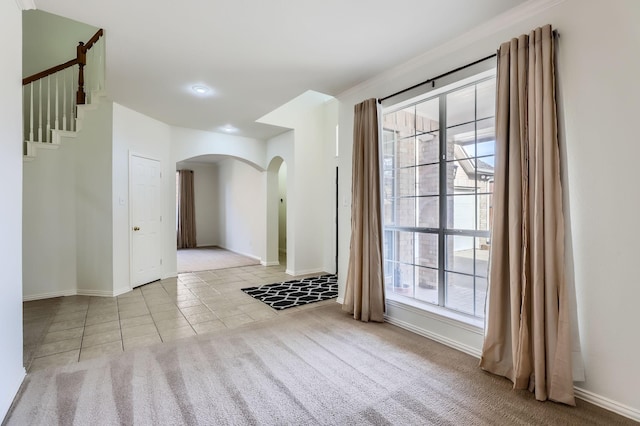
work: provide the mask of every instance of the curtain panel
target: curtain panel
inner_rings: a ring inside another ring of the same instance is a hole
[[[517,389],[530,389],[538,400],[549,399],[575,406],[572,376],[570,324],[565,279],[564,240],[564,224],[556,111],[553,31],[548,25],[501,45],[498,54],[496,111],[496,157],[495,161],[494,214],[491,234],[492,248],[489,270],[489,286],[484,344],[480,366],[485,370],[509,378]]]
[[[177,240],[177,248],[196,248],[195,210],[194,201],[194,174],[192,170],[180,170],[178,173],[178,197]]]
[[[384,322],[385,302],[383,275],[381,210],[378,108],[377,99],[369,99],[355,106],[352,170],[352,191],[350,251],[343,310],[352,313],[356,320]]]

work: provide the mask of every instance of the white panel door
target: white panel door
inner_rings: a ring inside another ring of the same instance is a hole
[[[161,278],[161,240],[160,236],[161,214],[160,189],[161,175],[160,162],[158,161],[132,155],[130,165],[131,191],[130,195],[131,239],[131,283],[134,287],[154,281]]]

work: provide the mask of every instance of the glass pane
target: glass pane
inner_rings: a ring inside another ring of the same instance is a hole
[[[396,199],[390,198],[385,198],[384,203],[383,211],[384,219],[384,225],[388,226],[395,224],[395,205]]]
[[[487,288],[487,280],[484,278],[477,278],[476,276],[475,283],[476,287],[475,306],[475,316],[482,318],[486,317],[485,316],[485,308]]]
[[[447,272],[445,273],[446,289],[446,297],[445,306],[449,308],[471,314],[474,314],[474,277],[465,275]]]
[[[474,274],[474,237],[462,236],[454,236],[450,235],[446,237],[445,252],[445,268],[447,271],[462,272],[460,273]]]
[[[390,135],[395,135],[397,129],[396,122],[396,114],[392,112],[393,113],[388,113],[383,115],[382,123],[383,131],[383,140],[386,141],[395,137]]]
[[[496,79],[491,79],[477,84],[477,118],[480,119],[494,116],[495,114]]]
[[[396,200],[396,209],[395,224],[398,226],[403,226],[414,227],[416,224],[416,209],[415,198],[400,198]]]
[[[414,264],[414,234],[409,232],[397,232],[397,242],[398,240],[396,258],[399,262],[407,264]]]
[[[481,277],[488,277],[488,269],[489,257],[490,245],[488,244],[489,238],[479,237],[476,240],[476,248],[475,252],[476,260],[476,270],[475,275]]]
[[[405,168],[397,169],[397,175],[398,195],[402,197],[403,196],[411,196],[415,195],[416,187],[415,175],[416,175],[416,167]]]
[[[383,143],[386,144],[392,143],[395,140],[396,132],[383,124]],[[390,115],[385,115],[383,120]],[[394,118],[393,114],[391,117]]]
[[[491,118],[484,119],[477,121],[476,125],[477,135],[477,143],[486,142],[495,142],[495,120],[492,116]],[[491,150],[488,152],[478,152],[478,156],[487,155],[493,155],[495,151]]]
[[[396,163],[396,167],[403,167],[412,166],[416,164],[415,146],[415,137],[412,137],[400,140],[397,142]]]
[[[477,202],[477,229],[484,231],[489,231],[492,211],[491,205],[492,199],[492,195],[478,195]]]
[[[476,169],[478,180],[478,193],[487,192],[493,192],[492,184],[494,176],[494,171],[495,157],[490,156],[488,157],[481,157],[476,159]]]
[[[393,274],[393,286],[392,291],[397,294],[399,294],[410,297],[413,297],[414,269],[414,265],[395,264],[394,269],[391,273]]]
[[[433,133],[429,133],[423,134],[417,137],[418,149],[417,155],[418,157],[417,164],[437,163],[439,160],[439,135],[438,131]]]
[[[418,226],[428,228],[439,228],[439,202],[437,197],[422,197],[417,199],[419,211]]]
[[[447,135],[446,158],[449,160],[471,158],[476,156],[476,148],[475,144],[476,140],[476,127],[475,123],[471,123],[450,128],[452,127],[447,128]]]
[[[383,173],[383,182],[384,198],[394,197],[395,178],[394,174],[395,175],[394,171],[390,170],[385,170]]]
[[[415,298],[421,300],[431,303],[438,304],[438,271],[435,269],[416,267],[416,275]]]
[[[392,129],[396,131],[399,139],[405,138],[416,134],[415,127],[415,107],[411,106],[402,110],[397,111],[394,113],[394,126]],[[383,127],[387,127],[386,125]]]
[[[455,194],[460,193],[471,194],[475,193],[476,183],[476,178],[475,174],[476,170],[475,165],[475,160],[466,159],[453,161],[446,164],[447,170],[447,194]]]
[[[387,171],[392,170],[395,168],[395,161],[394,156],[385,152],[383,159],[383,170]],[[382,148],[386,150],[387,145],[391,145],[389,144],[384,144],[386,145]]]
[[[438,268],[438,234],[433,234],[415,233],[415,259],[414,263],[417,265]]]
[[[391,261],[386,260],[384,264],[384,275],[385,289],[389,291],[392,291],[394,286],[395,286],[394,281],[394,276],[393,272],[395,268],[396,263]]]
[[[464,230],[475,230],[476,221],[475,214],[476,207],[475,204],[475,195],[462,195],[466,193],[460,190],[455,191],[461,195],[447,196],[447,227],[451,229]]]
[[[434,165],[420,166],[415,169],[417,176],[416,190],[417,194],[415,195],[438,195],[439,191],[439,164]]]
[[[446,122],[448,127],[464,123],[467,123],[475,120],[475,86],[470,86],[452,92],[447,95],[447,120]]]
[[[439,129],[439,98],[435,98],[416,105],[416,129],[420,132],[431,132]]]
[[[396,253],[397,240],[397,236],[395,231],[385,230],[383,235],[384,235],[383,241],[384,259],[392,261],[397,261],[395,253]]]

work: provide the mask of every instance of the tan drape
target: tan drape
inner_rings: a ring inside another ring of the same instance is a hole
[[[353,313],[354,318],[364,321],[375,321],[380,322],[384,321],[385,302],[382,266],[382,247],[380,181],[377,100],[369,99],[355,106],[352,175],[351,242],[343,310]]]
[[[177,248],[192,248],[196,247],[195,210],[194,203],[194,184],[193,171],[189,170],[180,170],[178,173],[179,184],[178,201],[178,213]]]
[[[553,32],[548,25],[501,45],[498,54],[496,113],[496,158],[495,163],[494,216],[491,235],[492,248],[489,270],[489,288],[484,345],[480,367],[488,371],[509,378],[517,389],[530,389],[538,400],[551,400],[574,405],[571,358],[571,340],[565,278],[563,213],[556,112]]]

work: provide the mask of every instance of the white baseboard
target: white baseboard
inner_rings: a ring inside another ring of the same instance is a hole
[[[607,398],[576,386],[574,386],[575,397],[620,415],[631,419],[640,422],[640,410],[630,407]]]
[[[78,289],[76,293],[76,295],[85,296],[108,297],[113,297],[113,292],[111,291],[96,290],[88,289]]]
[[[129,287],[121,287],[123,288],[115,289],[114,290],[112,294],[112,297],[116,297],[118,296],[126,293],[131,291],[133,290]]]
[[[344,297],[338,297],[337,299],[337,303],[342,304],[344,304]]]
[[[266,266],[276,266],[280,265],[279,261],[262,261],[262,260],[260,261],[261,265]]]
[[[31,295],[23,295],[23,301],[31,301],[58,297],[71,296],[76,295],[76,290],[61,290],[63,291],[50,292]]]
[[[262,261],[262,259],[258,256],[251,254],[246,253],[238,251],[221,246],[216,246],[231,252],[237,254],[250,258],[260,261]]]
[[[477,358],[480,358],[481,352],[475,348],[430,331],[398,319],[392,318],[386,315],[385,316],[385,321],[391,324],[410,331],[422,336],[443,344]]]
[[[319,269],[299,270],[294,271],[286,269],[288,270],[284,271],[289,275],[296,276],[314,274],[326,274],[326,273],[323,269]]]

